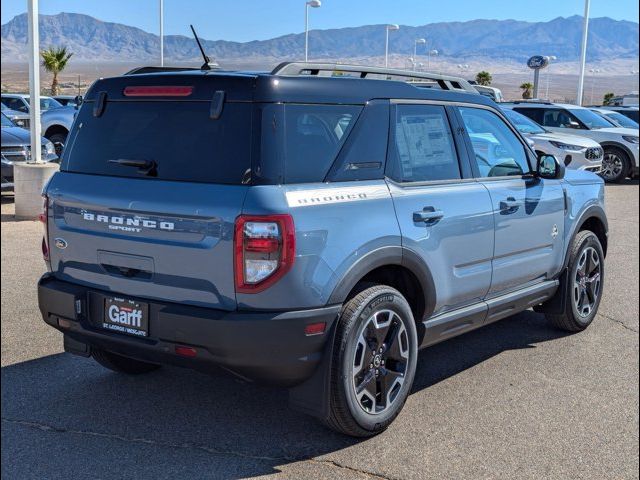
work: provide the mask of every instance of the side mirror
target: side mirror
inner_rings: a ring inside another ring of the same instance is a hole
[[[568,125],[568,128],[576,129],[580,129],[581,128],[580,124],[574,121],[570,121]]]
[[[537,176],[546,179],[560,179],[564,178],[565,172],[565,167],[555,156],[542,154],[538,157],[537,166]]]
[[[77,95],[74,99],[76,109],[78,109],[79,108],[83,101],[83,96],[81,95]]]

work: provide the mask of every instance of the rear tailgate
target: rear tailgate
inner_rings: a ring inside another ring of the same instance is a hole
[[[50,199],[49,218],[49,241],[52,270],[58,278],[117,293],[140,297],[232,310],[236,306],[233,269],[233,236],[235,219],[240,213],[247,186],[191,184],[181,182],[156,181],[88,175],[60,172],[53,177],[47,192]]]
[[[52,272],[56,277],[118,294],[230,310],[236,308],[233,256],[234,221],[241,212],[251,170],[252,104],[248,100],[252,84],[248,78],[201,78],[144,75],[97,81],[81,108],[64,150],[60,172],[53,177],[46,191],[49,198],[49,222],[48,231]]]

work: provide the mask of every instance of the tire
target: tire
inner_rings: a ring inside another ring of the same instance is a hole
[[[139,361],[110,352],[92,347],[92,357],[101,365],[106,368],[116,372],[134,375],[152,372],[160,367],[160,365]]]
[[[55,133],[48,138],[54,145],[56,149],[56,155],[61,156],[68,134],[60,133]]]
[[[396,289],[383,285],[367,286],[344,305],[337,327],[333,351],[330,384],[330,402],[329,415],[325,422],[331,429],[355,437],[369,437],[384,431],[399,414],[410,392],[415,374],[418,350],[416,325],[409,305],[403,296]],[[356,383],[367,386],[356,394]]]
[[[630,169],[630,161],[628,155],[622,149],[615,147],[605,147],[602,165],[601,175],[606,182],[619,183],[625,179],[629,173]]]
[[[584,230],[578,233],[572,243],[568,268],[566,295],[564,312],[560,314],[546,314],[547,319],[558,328],[570,332],[578,332],[587,328],[595,317],[602,297],[605,275],[604,255],[602,247],[598,238],[593,232]],[[597,255],[597,273],[595,267],[595,258],[593,254]],[[585,303],[580,306],[581,298]],[[583,279],[581,283],[578,279]]]

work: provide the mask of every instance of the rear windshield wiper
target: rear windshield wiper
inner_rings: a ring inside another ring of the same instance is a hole
[[[138,168],[138,172],[144,175],[156,177],[157,175],[157,163],[152,160],[144,160],[122,159],[111,159],[107,162],[117,164],[123,166]]]

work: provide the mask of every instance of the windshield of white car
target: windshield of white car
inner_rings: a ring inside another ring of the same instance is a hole
[[[546,133],[546,130],[544,129],[538,124],[532,120],[525,116],[515,111],[508,109],[504,109],[503,111],[505,115],[514,125],[521,133],[526,134],[541,134]]]
[[[588,129],[592,129],[611,128],[613,125],[607,120],[603,118],[599,115],[587,109],[570,109],[568,111],[581,121]]]
[[[639,128],[639,124],[630,118],[620,113],[616,112],[612,112],[604,114],[607,118],[612,120],[618,124],[623,127],[637,129]]]
[[[15,126],[11,120],[7,117],[6,117],[4,113],[0,116],[2,116],[2,125],[1,123],[2,128],[15,127]]]

